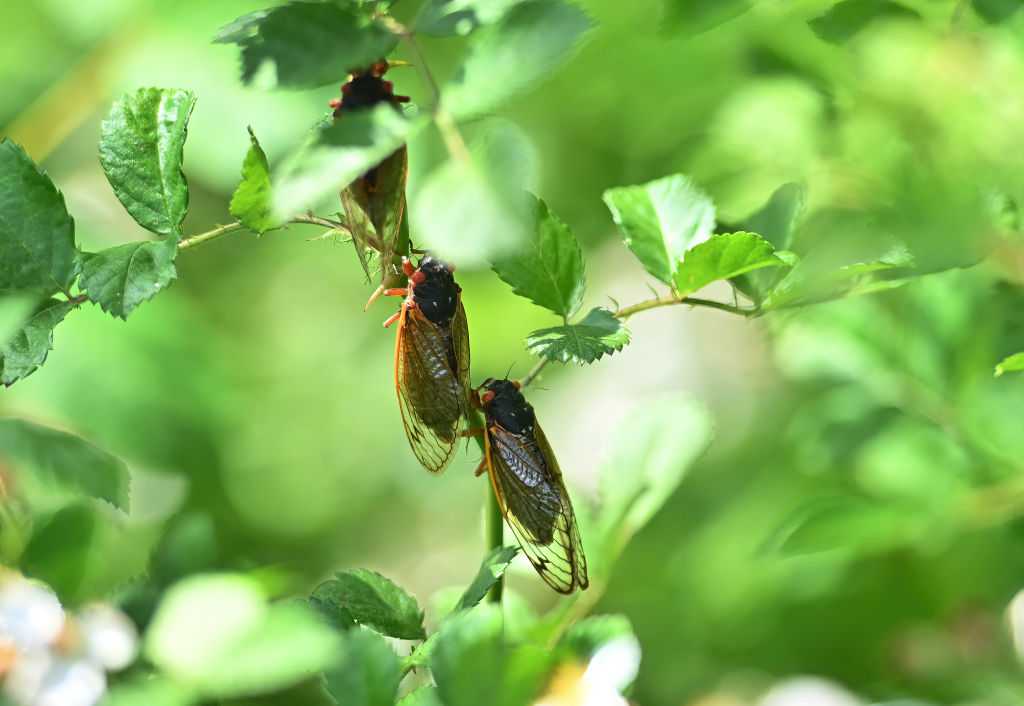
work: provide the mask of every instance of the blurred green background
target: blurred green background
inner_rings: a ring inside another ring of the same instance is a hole
[[[683,171],[716,198],[720,223],[739,223],[787,181],[807,183],[808,211],[793,248],[829,266],[876,260],[897,248],[928,275],[898,288],[745,321],[724,313],[674,308],[638,315],[629,348],[584,370],[551,366],[531,396],[580,506],[593,502],[609,436],[631,414],[665,395],[682,394],[707,404],[715,420],[716,440],[660,514],[628,547],[596,612],[623,611],[634,623],[645,654],[633,698],[640,704],[738,704],[778,679],[808,673],[834,680],[868,701],[904,697],[947,703],[1021,703],[1024,685],[1004,619],[1005,608],[1024,583],[1024,378],[992,378],[994,363],[1024,347],[1024,251],[1013,205],[1024,192],[1024,13],[984,14],[998,3],[923,0],[878,22],[807,23],[836,4],[827,0],[754,3],[753,10],[706,32],[723,2],[584,0],[598,27],[576,57],[553,77],[500,111],[532,141],[540,169],[537,191],[579,235],[588,263],[588,305],[646,300],[649,279],[623,248],[601,199],[602,190]],[[210,568],[263,569],[286,590],[304,590],[333,569],[359,565],[379,570],[422,598],[470,579],[482,554],[485,480],[471,476],[478,454],[472,447],[440,478],[421,471],[405,443],[392,387],[393,332],[380,329],[394,302],[362,311],[369,289],[349,246],[322,239],[316,227],[294,226],[258,239],[243,232],[179,255],[179,281],[124,323],[88,306],[59,326],[46,367],[0,394],[0,413],[74,431],[127,460],[135,473],[132,545],[105,547],[124,557],[125,580],[152,549],[151,581],[124,600],[143,614],[161,586],[184,574]],[[236,49],[209,43],[218,27],[264,3],[234,1],[32,0],[0,8],[0,134],[20,142],[64,192],[82,248],[96,250],[144,236],[118,204],[96,160],[99,123],[119,93],[146,85],[187,88],[199,95],[184,155],[192,198],[187,235],[230,221],[227,207],[253,127],[273,163],[301,141],[338,89],[270,93],[240,85]],[[472,334],[474,379],[530,369],[522,338],[553,320],[484,270],[459,272]],[[525,565],[511,574],[510,585],[541,609],[555,599]],[[431,64],[442,77],[452,72],[461,40],[423,40]],[[414,69],[394,69],[395,91],[425,99]],[[429,134],[409,148],[411,167],[437,148]],[[706,295],[732,301],[724,286]]]

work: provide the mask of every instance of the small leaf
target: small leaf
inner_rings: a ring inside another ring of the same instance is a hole
[[[672,284],[679,262],[686,251],[709,238],[715,228],[715,210],[712,201],[685,176],[673,175],[643,185],[614,188],[604,192],[603,198],[622,233],[626,244],[649,273],[666,284]]]
[[[778,188],[763,207],[743,221],[741,230],[758,234],[773,245],[776,251],[788,251],[793,245],[793,239],[804,210],[806,201],[806,189],[802,184],[788,183]],[[756,271],[733,278],[732,282],[737,289],[759,304],[784,276],[784,270],[774,269],[764,272]]]
[[[751,233],[740,232],[728,234],[717,235],[689,250],[675,276],[675,285],[680,295],[685,296],[699,290],[715,281],[730,278],[765,267],[775,267],[784,265],[783,261],[776,257],[772,245],[758,235]]]
[[[497,547],[490,551],[483,561],[477,575],[457,603],[453,612],[469,609],[477,604],[485,597],[487,593],[500,579],[520,549],[516,546],[507,546],[503,547]]]
[[[43,303],[22,325],[20,329],[0,347],[0,383],[8,386],[32,373],[44,363],[53,342],[53,330],[76,305],[66,300],[50,299]]]
[[[875,21],[887,19],[922,19],[917,12],[902,4],[888,0],[844,0],[830,8],[827,12],[808,23],[816,35],[825,41],[838,44],[847,42]]]
[[[398,38],[360,8],[333,3],[311,2],[293,2],[242,16],[220,30],[215,38],[215,42],[239,44],[242,52],[242,80],[250,84],[265,62],[274,66],[278,86],[293,88],[309,88],[339,81],[352,70],[366,66],[384,57],[394,48]]]
[[[692,36],[708,31],[737,17],[750,10],[755,0],[666,0],[664,25],[666,30],[684,36]]]
[[[370,627],[385,635],[405,639],[425,639],[426,635],[422,625],[423,615],[415,599],[391,581],[377,573],[363,569],[354,569],[336,573],[335,578],[318,585],[313,594],[321,613],[329,615],[331,610],[338,612],[337,623],[343,626],[350,621]]]
[[[171,239],[156,241],[141,241],[130,243],[87,255],[82,269],[81,286],[91,300],[107,312],[124,320],[138,305],[148,300],[167,287],[177,276],[174,262],[177,252],[177,242]]]
[[[529,351],[535,355],[557,362],[583,365],[593,363],[605,355],[610,355],[622,349],[630,340],[630,332],[608,309],[594,308],[579,323],[542,329],[533,332],[528,336],[526,344]]]
[[[526,243],[516,252],[495,262],[493,268],[500,278],[511,286],[516,294],[526,298],[564,318],[571,317],[580,308],[585,288],[584,265],[579,245],[574,234],[558,217],[551,212],[543,200],[536,199],[536,225]]]
[[[324,675],[326,690],[338,706],[393,706],[401,677],[399,660],[385,638],[373,631],[358,629],[345,633],[341,656]]]
[[[182,168],[184,146],[189,118],[195,103],[195,97],[189,90],[144,88],[121,97],[114,105],[108,117],[101,125],[100,161],[114,192],[126,209],[141,226],[157,234],[178,238],[181,234],[181,226],[188,209],[189,195],[187,183]]]
[[[231,199],[229,210],[231,214],[249,229],[259,234],[279,226],[279,222],[272,218],[271,185],[268,160],[251,128],[249,128],[250,140],[251,144],[244,161],[242,169],[242,179]]]
[[[30,290],[45,295],[69,289],[76,273],[77,257],[74,234],[74,223],[66,209],[63,197],[46,174],[41,171],[19,145],[4,137],[0,142],[0,255],[0,294],[18,290]]]
[[[497,23],[481,29],[472,35],[468,55],[455,80],[449,83],[442,92],[442,102],[456,117],[464,119],[488,112],[507,99],[523,91],[536,82],[550,76],[559,65],[565,61],[584,35],[594,24],[580,8],[561,0],[529,0],[513,6]]]
[[[995,369],[995,376],[998,377],[1008,372],[1019,372],[1024,371],[1024,351],[1010,356],[1006,358],[997,365]]]
[[[414,25],[418,33],[436,36],[468,35],[480,27],[493,24],[498,21],[512,8],[526,0],[429,0],[422,7]]]
[[[602,646],[614,640],[626,638],[636,640],[633,628],[628,618],[623,615],[597,615],[588,617],[570,627],[560,641],[560,646],[565,647],[575,655],[578,659],[587,660]]]
[[[126,466],[121,460],[78,437],[64,432],[39,426],[18,419],[0,419],[0,465],[13,465],[23,491],[57,492],[68,497],[90,497],[105,501],[124,512],[128,512],[130,475]]]

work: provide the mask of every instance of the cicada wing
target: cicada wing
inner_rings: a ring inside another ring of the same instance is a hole
[[[359,192],[363,188],[359,179],[341,191],[340,198],[345,215],[345,223],[351,235],[354,249],[368,282],[371,280],[371,270],[376,270],[378,253],[370,244],[376,238],[372,223],[360,202]]]
[[[587,565],[573,509],[554,455],[539,425],[535,425],[533,435],[512,434],[495,424],[487,429],[485,449],[491,481],[503,515],[527,556],[544,581],[556,591],[567,594],[588,587]]]
[[[451,326],[452,345],[454,353],[455,368],[456,376],[462,389],[462,401],[464,412],[468,413],[470,406],[471,385],[470,376],[470,343],[466,313],[460,295],[459,302]]]
[[[430,321],[416,309],[403,304],[396,341],[395,362],[395,379],[401,414],[406,434],[415,456],[427,470],[439,474],[453,458],[457,445],[459,425],[464,411],[463,390],[451,362],[453,356],[450,334]]]
[[[359,260],[368,278],[372,269],[377,270],[382,281],[392,274],[396,254],[400,248],[401,228],[406,208],[405,188],[408,168],[407,151],[403,146],[341,191],[340,198],[345,212],[346,224],[350,230]]]

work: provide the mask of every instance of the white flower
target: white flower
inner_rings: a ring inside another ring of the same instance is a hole
[[[102,669],[86,659],[67,659],[43,653],[20,656],[4,683],[3,691],[17,706],[95,706],[101,699],[106,689],[106,678]]]
[[[635,680],[639,668],[641,653],[639,644],[633,636],[623,636],[605,643],[593,654],[586,668],[576,664],[563,665],[554,675],[548,691],[534,706],[628,706],[628,702],[620,693]]]
[[[828,680],[816,677],[796,677],[776,683],[758,702],[758,706],[862,706],[862,702],[852,694],[837,684]]]
[[[47,588],[39,584],[22,579],[10,579],[0,583],[0,639],[12,642],[19,651],[26,652],[41,650],[55,641],[63,628],[65,620],[64,612],[56,595]]]
[[[84,608],[78,615],[78,625],[81,632],[85,656],[96,664],[111,672],[126,668],[135,659],[138,649],[138,636],[135,626],[122,612],[104,604],[94,604]]]

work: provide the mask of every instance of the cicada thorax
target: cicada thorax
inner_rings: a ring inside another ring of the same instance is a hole
[[[386,286],[394,285],[401,253],[406,249],[402,240],[402,224],[405,213],[405,191],[407,171],[407,152],[404,145],[355,180],[341,192],[340,198],[357,253],[367,277],[371,277],[371,269],[379,269],[382,283]],[[382,59],[368,67],[352,71],[349,80],[341,86],[342,98],[331,101],[335,119],[343,119],[348,114],[386,104],[397,108],[399,104],[408,101],[408,96],[394,95],[392,83],[382,78],[390,66]]]

